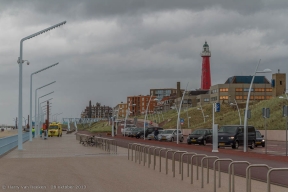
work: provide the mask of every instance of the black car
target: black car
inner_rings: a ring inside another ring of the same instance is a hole
[[[208,143],[212,143],[212,137],[213,133],[212,129],[208,128],[210,129],[197,129],[190,134],[188,135],[187,140],[187,144],[199,144],[206,145]]]
[[[239,146],[243,146],[244,144],[244,126],[242,125],[223,125],[218,131],[218,147],[231,147],[234,149],[238,149]],[[256,131],[254,127],[255,126],[247,126],[248,141],[248,145],[246,145],[250,147],[250,149],[254,149],[255,148],[256,136]]]
[[[265,147],[265,140],[263,139],[264,135],[261,135],[260,131],[256,130],[256,138],[255,147],[262,145],[260,146]]]
[[[148,135],[155,131],[156,128],[159,130],[163,130],[163,128],[158,127],[148,127],[146,128],[145,129],[145,137],[146,139]],[[140,138],[144,138],[144,128],[142,128],[142,130],[137,133],[135,137],[139,139]]]

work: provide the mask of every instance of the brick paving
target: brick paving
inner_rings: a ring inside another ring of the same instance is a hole
[[[171,160],[169,160],[169,171],[167,176],[164,171],[160,172],[139,164],[127,160],[127,149],[119,148],[117,155],[108,153],[96,147],[85,147],[81,145],[74,134],[63,134],[63,137],[55,137],[44,140],[38,137],[31,142],[23,143],[23,151],[14,150],[0,158],[0,191],[86,191],[98,191],[102,192],[119,191],[141,191],[164,191],[168,192],[181,191],[195,191],[208,192],[212,191],[212,175],[211,173],[210,185],[205,185],[205,189],[201,189],[200,180],[191,185],[189,178],[186,177],[182,182],[178,174],[173,179],[171,169]],[[253,185],[252,192],[265,191],[265,183],[253,181]],[[236,192],[244,191],[245,181],[243,178],[236,179]],[[226,174],[222,174],[222,188],[216,191],[227,191],[227,183]],[[287,191],[287,188],[282,188],[277,186],[273,186],[272,191],[282,192]],[[176,168],[176,174],[178,171],[178,162]],[[162,171],[164,168],[162,164]]]

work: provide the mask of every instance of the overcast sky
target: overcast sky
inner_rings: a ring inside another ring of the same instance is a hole
[[[252,75],[260,58],[261,60],[260,71],[268,67],[275,73],[278,69],[286,73],[288,69],[288,21],[288,0],[153,0],[45,0],[0,0],[0,66],[0,84],[1,88],[0,101],[0,124],[14,124],[13,120],[18,114],[18,102],[19,68],[17,62],[19,55],[20,40],[28,35],[66,20],[67,24],[24,42],[23,59],[30,61],[30,65],[23,65],[23,116],[27,117],[29,113],[29,90],[31,73],[50,65],[59,62],[59,65],[33,76],[33,117],[34,115],[34,90],[39,87],[55,80],[55,84],[37,91],[39,96],[55,91],[51,96],[43,97],[40,101],[53,97],[52,104],[52,114],[64,112],[59,118],[66,117],[79,117],[82,111],[91,99],[94,105],[97,101],[104,105],[114,106],[121,101],[125,102],[127,96],[132,95],[149,94],[149,88],[176,88],[176,82],[180,81],[183,89],[189,81],[189,89],[196,89],[200,88],[201,68],[201,54],[203,43],[207,40],[212,54],[211,61],[212,84],[224,83],[227,78],[234,75]],[[271,80],[271,74],[266,77]]]

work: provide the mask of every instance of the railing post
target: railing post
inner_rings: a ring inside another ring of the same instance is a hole
[[[195,154],[197,155],[192,155],[191,158],[191,162],[190,160],[191,164],[191,184],[193,184],[193,158],[196,157],[196,161],[197,171],[197,181],[198,179],[198,157],[201,157],[202,155],[203,158],[208,156],[205,154]]]
[[[221,174],[220,176],[221,172],[220,167],[220,162],[223,161],[228,161],[233,162],[233,160],[231,159],[219,159],[215,160],[213,164],[214,174],[214,192],[216,192],[216,164],[218,161],[218,165],[219,179],[219,188],[221,185]],[[207,179],[207,183],[209,182]]]
[[[189,162],[188,155],[196,155],[196,153],[190,152],[188,153],[183,153],[181,156],[181,165],[182,163],[181,168],[181,180],[183,180],[183,176],[184,168],[183,169],[184,165],[184,156],[187,155],[187,177],[189,177]]]
[[[288,168],[272,168],[268,171],[267,176],[267,192],[270,192],[271,191],[270,180],[270,176],[271,172],[278,171],[288,171]]]
[[[246,192],[251,192],[251,168],[254,167],[267,167],[268,171],[270,168],[268,165],[264,164],[251,164],[253,165],[249,165],[246,169]]]
[[[201,188],[204,188],[204,175],[203,171],[204,167],[204,163],[203,163],[206,158],[207,160],[207,183],[209,183],[209,159],[219,159],[219,157],[215,156],[206,156],[208,157],[203,157],[201,160]]]

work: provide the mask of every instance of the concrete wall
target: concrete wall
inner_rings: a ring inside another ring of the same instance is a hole
[[[281,141],[286,141],[286,130],[267,130],[267,138],[268,140]],[[262,136],[263,134],[265,139],[265,130],[259,130],[261,133]]]

